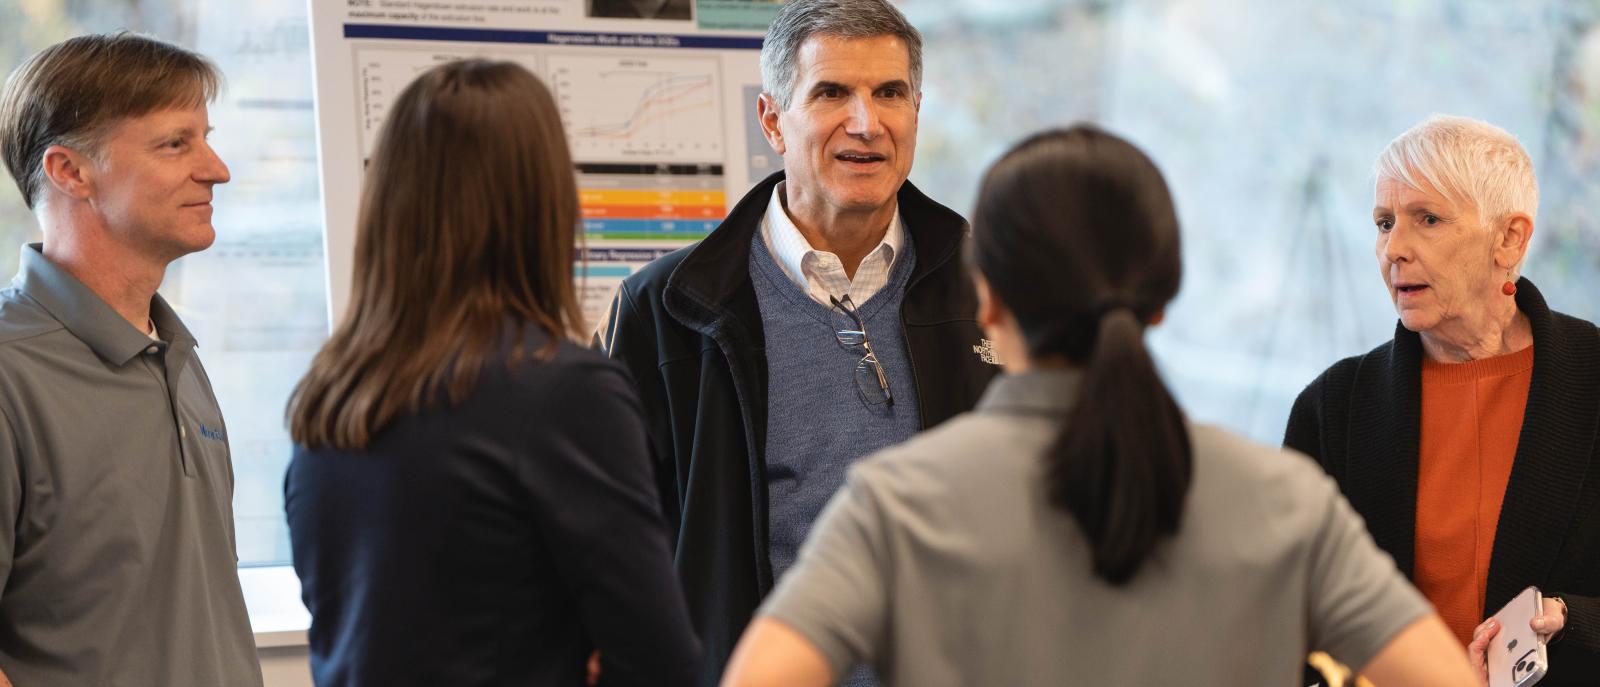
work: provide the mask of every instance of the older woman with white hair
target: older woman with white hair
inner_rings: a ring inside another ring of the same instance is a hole
[[[1377,160],[1374,214],[1377,265],[1400,319],[1391,342],[1333,365],[1305,389],[1292,408],[1284,444],[1315,457],[1334,478],[1383,548],[1431,602],[1482,670],[1484,652],[1501,628],[1485,619],[1530,584],[1544,592],[1543,612],[1529,622],[1549,639],[1550,671],[1541,686],[1595,684],[1600,678],[1600,459],[1596,441],[1600,423],[1600,337],[1594,324],[1553,311],[1520,270],[1535,228],[1538,190],[1530,158],[1513,136],[1492,124],[1460,117],[1435,116],[1394,139]]]

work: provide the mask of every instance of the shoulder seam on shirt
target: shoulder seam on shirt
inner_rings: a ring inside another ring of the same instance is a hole
[[[4,346],[23,342],[53,333],[66,330],[65,326],[57,322],[54,327],[35,333],[8,339],[6,338],[0,338],[0,346]]]
[[[13,343],[25,341],[58,331],[67,330],[67,327],[36,299],[18,288],[15,292],[20,298],[17,302],[27,301],[23,305],[38,309],[53,324],[42,331],[31,334],[7,338],[0,334],[0,346]]]

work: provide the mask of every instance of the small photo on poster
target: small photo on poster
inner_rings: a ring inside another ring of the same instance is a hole
[[[753,31],[765,32],[783,4],[784,0],[697,0],[696,15],[700,29]]]
[[[587,17],[598,18],[625,18],[675,20],[687,20],[691,18],[691,0],[586,0]]]

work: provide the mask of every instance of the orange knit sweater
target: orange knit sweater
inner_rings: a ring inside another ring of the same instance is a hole
[[[1457,364],[1441,364],[1424,359],[1422,370],[1422,399],[1416,516],[1414,581],[1463,644],[1469,642],[1473,631],[1484,617],[1485,586],[1500,510],[1518,445],[1533,370],[1533,347],[1509,355]]]

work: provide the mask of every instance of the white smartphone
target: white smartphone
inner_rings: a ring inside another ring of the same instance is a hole
[[[1531,627],[1531,621],[1542,612],[1542,596],[1537,588],[1530,586],[1516,596],[1493,616],[1500,626],[1500,630],[1488,647],[1487,664],[1490,687],[1529,687],[1539,682],[1549,670],[1545,642]]]

